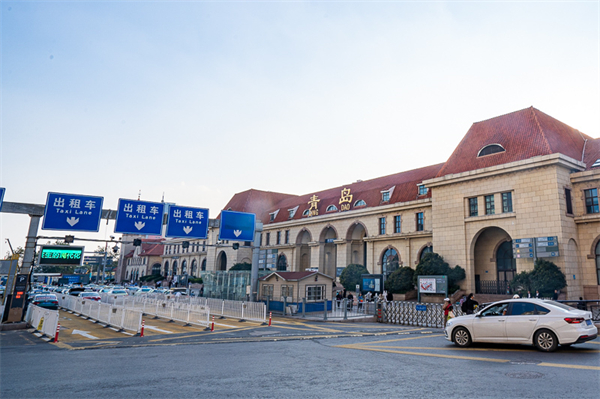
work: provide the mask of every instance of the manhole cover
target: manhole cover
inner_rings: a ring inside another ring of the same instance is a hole
[[[511,378],[522,379],[534,379],[543,377],[544,374],[536,372],[519,372],[517,373],[507,373],[506,375]]]

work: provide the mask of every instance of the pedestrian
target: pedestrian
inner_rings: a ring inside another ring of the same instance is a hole
[[[583,310],[586,311],[587,309],[587,305],[585,301],[584,302],[582,297],[579,297],[579,303],[578,301],[577,307],[579,310]]]
[[[362,310],[363,304],[364,299],[361,293],[359,293],[357,298],[358,304],[357,310],[360,311]]]
[[[450,313],[453,309],[453,307],[449,298],[445,298],[444,300],[443,311],[444,311],[443,326],[445,329],[447,321],[452,317]]]
[[[388,302],[392,302],[394,300],[393,295],[390,291],[389,293],[388,291],[387,296],[386,298]]]
[[[368,291],[366,295],[365,294],[365,298],[366,302],[370,302],[372,298],[372,295],[371,291]]]
[[[354,298],[352,294],[350,292],[347,297],[348,301],[347,307],[349,311],[353,309],[353,304]]]
[[[338,291],[336,297],[337,308],[339,309],[341,305],[342,295],[340,291]]]
[[[473,314],[474,312],[475,306],[478,306],[479,304],[478,302],[474,300],[474,294],[470,293],[465,301],[462,306],[462,310],[467,314]]]
[[[536,294],[535,295],[536,299],[539,299],[540,295],[539,296],[539,292],[540,291],[536,290]]]
[[[528,289],[527,298],[531,298],[531,294],[529,290]]]
[[[558,301],[558,297],[559,295],[558,290],[554,290],[554,292],[552,296],[552,300],[556,301],[557,299]]]

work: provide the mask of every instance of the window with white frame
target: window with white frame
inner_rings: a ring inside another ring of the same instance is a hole
[[[268,298],[273,299],[274,284],[263,284],[262,287],[262,296],[265,301]]]
[[[365,201],[361,199],[362,200],[358,200],[354,203],[354,207],[365,206],[366,206],[366,202]]]
[[[428,190],[426,186],[425,188],[425,185],[418,185],[418,195],[423,195],[427,194]]]
[[[326,208],[326,212],[329,212],[336,211],[339,209],[334,205],[330,205]]]
[[[381,201],[384,202],[389,202],[390,198],[390,192],[389,190],[387,191],[382,191],[381,194]]]
[[[320,301],[324,299],[325,291],[325,285],[307,285],[306,288],[306,297],[307,301]]]

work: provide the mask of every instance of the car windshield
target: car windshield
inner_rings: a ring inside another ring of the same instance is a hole
[[[112,292],[113,294],[126,293],[126,291],[124,290],[113,290]]]

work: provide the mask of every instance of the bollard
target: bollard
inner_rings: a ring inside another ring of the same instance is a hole
[[[303,319],[305,317],[306,303],[306,298],[303,298],[302,309],[302,315]]]
[[[215,331],[214,330],[214,314],[212,317],[211,332]]]
[[[346,320],[347,320],[347,313],[348,309],[347,302],[348,301],[347,298],[344,298],[343,301],[344,314],[343,319]]]
[[[377,305],[378,307],[378,311],[377,309],[378,315],[378,322],[382,322],[382,313],[381,304],[378,303]]]
[[[58,323],[57,326],[55,337],[53,342],[55,343],[58,342],[58,339],[60,327],[60,323]]]
[[[140,337],[143,337],[144,335],[144,330],[145,322],[146,321],[142,320],[141,330],[140,335]]]
[[[272,312],[270,312],[269,315],[269,321],[268,325],[269,327],[271,326],[272,316]]]
[[[327,303],[328,303],[327,299],[324,299],[324,313],[323,320],[327,321]]]

